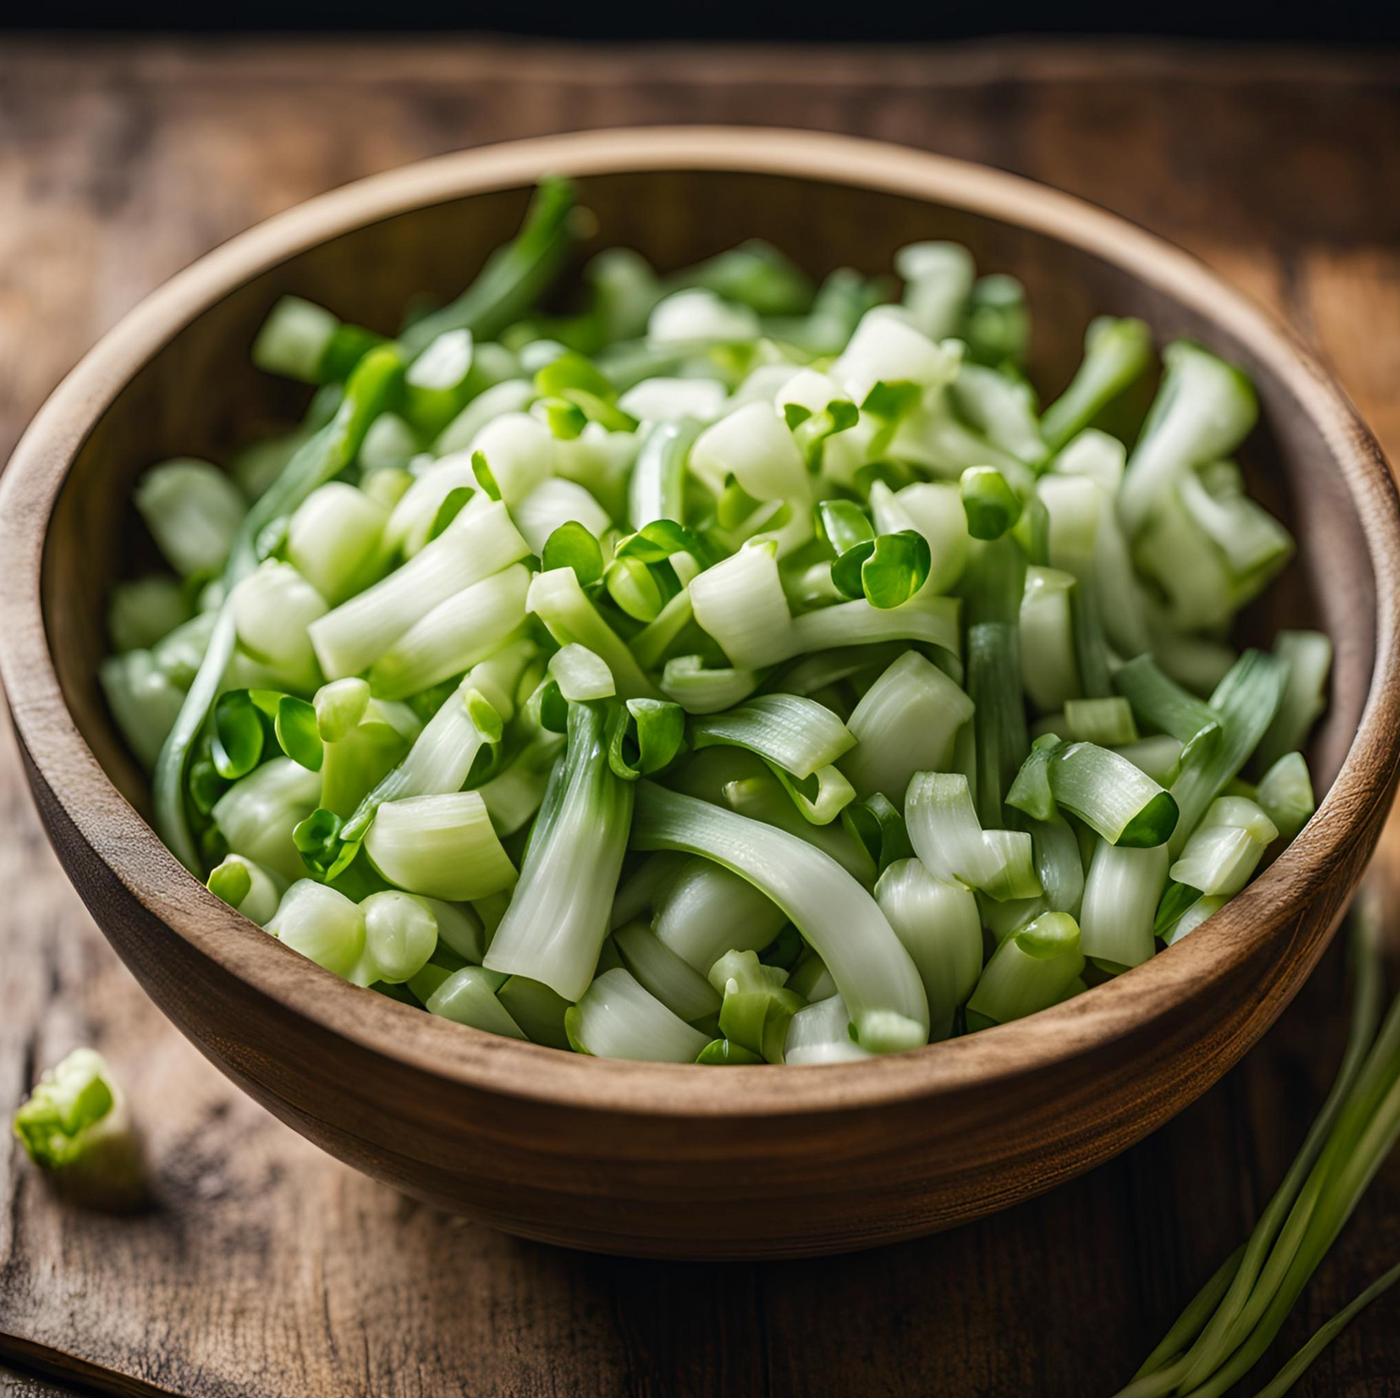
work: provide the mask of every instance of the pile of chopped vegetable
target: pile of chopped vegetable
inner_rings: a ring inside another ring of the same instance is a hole
[[[1313,788],[1301,749],[1324,700],[1331,646],[1316,632],[1283,633],[1270,653],[1230,648],[1232,621],[1290,559],[1290,534],[1248,495],[1232,455],[1256,423],[1256,396],[1243,372],[1185,340],[1165,347],[1159,387],[1149,328],[1135,319],[1096,319],[1074,380],[1043,411],[1023,371],[1030,322],[1018,282],[977,274],[963,247],[914,244],[895,257],[898,280],[838,269],[818,286],[767,244],[749,243],[670,276],[619,248],[586,263],[582,310],[540,309],[576,250],[577,210],[567,181],[542,182],[521,232],[454,303],[417,311],[393,340],[292,297],[274,306],[251,351],[259,368],[316,386],[303,424],[218,466],[188,459],[155,465],[137,482],[135,504],[173,572],[116,586],[102,680],[113,715],[153,778],[156,824],[172,851],[222,898],[322,968],[464,1025],[600,1056],[714,1064],[823,1063],[900,1050],[1029,1015],[1132,967],[1200,927],[1313,813]]]

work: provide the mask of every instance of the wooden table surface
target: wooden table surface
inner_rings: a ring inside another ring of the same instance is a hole
[[[0,1145],[0,1395],[46,1398],[81,1391],[202,1398],[643,1396],[851,1398],[868,1394],[1092,1398],[1115,1390],[1222,1256],[1242,1238],[1287,1164],[1337,1062],[1344,1008],[1341,957],[1330,954],[1298,1002],[1244,1063],[1193,1108],[1121,1158],[1042,1199],[951,1234],[849,1258],[759,1266],[638,1263],[563,1253],[435,1214],[323,1156],[227,1084],[153,1009],[101,939],[44,844],[7,730],[0,739],[0,1111],[7,1116],[36,1070],[81,1041],[103,1047],[130,1088],[158,1169],[159,1207],[132,1221],[86,1216],[53,1204],[12,1142]],[[8,39],[0,49],[0,462],[50,387],[97,336],[156,283],[222,239],[310,194],[420,156],[510,137],[613,124],[713,121],[807,126],[886,138],[1027,173],[1102,204],[1184,244],[1285,316],[1320,349],[1397,460],[1400,441],[1400,61],[1384,58],[1139,47],[827,51],[562,49],[461,41],[96,44]],[[1318,1323],[1400,1255],[1400,1158],[1384,1170],[1270,1355],[1269,1371]],[[1394,1293],[1356,1323],[1297,1390],[1307,1395],[1400,1395],[1400,1301]],[[1400,874],[1400,833],[1393,825],[1380,856]]]

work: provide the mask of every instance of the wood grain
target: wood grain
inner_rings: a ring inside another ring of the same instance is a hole
[[[741,1393],[1107,1393],[1252,1215],[1290,1153],[1326,1075],[1341,990],[1334,962],[1241,1071],[1129,1156],[1039,1202],[954,1234],[850,1260],[765,1267],[674,1267],[579,1258],[454,1225],[330,1164],[225,1086],[153,1013],[92,932],[37,838],[10,762],[4,773],[8,867],[0,998],[0,1106],[13,1099],[28,1063],[97,1036],[167,1119],[156,1143],[166,1207],[137,1226],[95,1229],[54,1209],[12,1161],[0,1229],[0,1330],[158,1391],[186,1393]],[[21,217],[0,220],[8,247],[0,287],[4,393],[31,395],[0,410],[0,433],[14,434],[45,388],[110,315],[181,261],[268,210],[361,171],[479,139],[555,127],[674,116],[785,121],[886,135],[1027,170],[1154,223],[1277,301],[1329,351],[1361,403],[1397,327],[1366,249],[1395,240],[1394,180],[1377,179],[1335,214],[1330,170],[1391,169],[1400,114],[1395,75],[1374,64],[1349,70],[1084,59],[991,54],[786,62],[704,55],[694,66],[671,55],[569,55],[437,46],[430,50],[193,53],[155,48],[91,58],[32,49],[0,70],[0,188]],[[1305,1303],[1314,1323],[1396,1254],[1397,1180],[1390,1171]],[[1379,1310],[1344,1339],[1305,1392],[1392,1392],[1400,1370],[1393,1323]],[[179,180],[213,167],[229,173],[195,208],[178,198]],[[1272,149],[1313,152],[1263,177],[1255,162],[1266,136]],[[53,325],[11,315],[20,284]],[[1134,161],[1106,159],[1115,140],[1133,141]],[[1336,283],[1353,288],[1344,314]]]

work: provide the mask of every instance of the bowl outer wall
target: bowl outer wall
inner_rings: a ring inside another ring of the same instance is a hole
[[[524,1234],[610,1251],[691,1256],[787,1255],[845,1249],[931,1230],[1015,1201],[1108,1157],[1185,1105],[1229,1067],[1278,1015],[1320,955],[1377,837],[1395,782],[1399,703],[1392,669],[1399,543],[1394,487],[1374,441],[1311,355],[1195,260],[1111,215],[1013,176],[881,144],[807,133],[685,128],[598,133],[517,143],[430,160],[320,197],[234,239],[155,292],[102,341],[52,395],[17,449],[0,491],[0,664],[38,805],[65,866],[109,939],[178,1026],[261,1102],[335,1154],[418,1195]],[[1275,374],[1326,442],[1358,513],[1375,578],[1373,678],[1355,741],[1315,819],[1275,864],[1196,936],[1116,981],[1025,1021],[892,1059],[817,1069],[750,1068],[739,1080],[686,1067],[594,1061],[483,1035],[352,988],[282,948],[211,895],[170,856],[104,774],[77,729],[58,683],[40,606],[45,534],[68,466],[124,383],[186,323],[255,274],[347,229],[417,207],[532,182],[538,174],[689,169],[765,173],[898,193],[1034,229],[1100,257],[1222,326]]]

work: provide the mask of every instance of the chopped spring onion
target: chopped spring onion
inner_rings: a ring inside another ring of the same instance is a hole
[[[1002,940],[986,966],[966,1006],[969,1026],[1004,1024],[1058,1003],[1077,981],[1086,961],[1081,951],[1081,930],[1068,913],[1046,912],[1022,930]]]
[[[694,1062],[708,1042],[706,1035],[687,1024],[647,990],[625,969],[613,968],[594,978],[577,1003],[565,1013],[565,1025],[570,1045],[577,1051],[597,1057],[685,1063]]]
[[[872,897],[828,856],[784,832],[646,782],[639,783],[633,846],[640,849],[681,849],[713,859],[761,888],[790,918],[826,963],[852,1013],[859,1043],[874,1052],[896,1051],[928,1041],[927,1002],[916,969]]]
[[[1233,454],[1258,411],[1244,375],[1202,347],[1175,343],[1146,423],[1133,420],[1152,377],[1148,328],[1136,320],[1095,320],[1073,381],[1045,412],[1025,372],[1031,330],[1024,286],[1002,273],[979,278],[966,249],[918,243],[895,256],[902,283],[842,268],[817,287],[776,249],[753,242],[676,272],[613,248],[585,265],[572,312],[542,302],[587,223],[568,180],[544,180],[517,237],[446,307],[409,316],[395,341],[295,297],[274,305],[252,351],[260,367],[316,387],[305,417],[234,457],[231,472],[188,459],[155,466],[138,483],[137,506],[171,568],[113,590],[101,681],[114,722],[153,777],[156,823],[173,852],[225,901],[348,978],[453,1020],[559,1048],[720,1064],[836,1061],[909,1048],[1023,1014],[1083,990],[1080,957],[1113,974],[1191,931],[1308,820],[1316,800],[1302,753],[1325,694],[1331,647],[1316,633],[1284,633],[1273,656],[1230,649],[1233,619],[1292,557],[1292,538],[1249,494]]]
[[[617,884],[632,817],[634,785],[619,779],[610,769],[603,711],[589,704],[571,704],[568,713],[568,745],[563,760],[555,768],[523,862],[520,881],[484,960],[489,969],[536,979],[576,1003],[587,988],[609,925],[612,897]]]
[[[983,943],[981,920],[974,895],[967,888],[935,879],[917,859],[905,859],[889,865],[875,887],[876,900],[918,968],[929,1002],[932,1039],[948,1038],[953,1032],[955,1013],[967,1000],[982,973]]]
[[[385,879],[403,890],[449,901],[474,901],[513,885],[517,873],[493,829],[483,798],[475,790],[398,799],[381,804],[364,840],[366,854]]]

